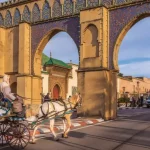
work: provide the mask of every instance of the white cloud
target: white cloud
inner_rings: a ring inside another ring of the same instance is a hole
[[[137,62],[128,64],[124,64],[119,66],[120,68],[120,72],[124,74],[124,75],[139,76],[150,77],[150,61],[147,61],[143,62]]]
[[[130,48],[130,47],[129,45],[128,49],[120,49],[119,52],[118,58],[119,60],[123,60],[137,58],[142,58],[140,57],[145,58],[150,58],[150,46],[145,48],[143,47],[144,48],[139,48],[135,46],[134,48]]]

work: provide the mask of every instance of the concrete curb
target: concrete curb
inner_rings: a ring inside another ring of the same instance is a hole
[[[130,109],[142,109],[144,107],[120,107],[118,108],[117,109],[117,110],[121,110]]]
[[[104,122],[104,119],[100,118],[101,119],[84,119],[79,121],[77,120],[72,120],[72,124],[71,129],[72,129],[84,126],[96,124],[102,122]],[[49,128],[49,125],[44,125],[44,127],[40,127],[36,132],[36,135],[44,134],[48,133],[52,133],[51,132]],[[57,126],[55,126],[54,129],[55,132],[63,131],[63,124]],[[30,133],[32,137],[33,131],[34,130],[30,130]]]

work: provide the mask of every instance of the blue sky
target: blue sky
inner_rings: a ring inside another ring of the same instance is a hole
[[[120,47],[119,54],[119,63],[120,73],[121,71],[124,75],[141,76],[150,77],[150,68],[149,70],[150,64],[150,17],[148,17],[144,19],[135,24],[128,32],[124,38]]]

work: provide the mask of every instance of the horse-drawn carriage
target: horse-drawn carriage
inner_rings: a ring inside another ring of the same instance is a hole
[[[54,139],[57,139],[57,135],[55,133],[53,129],[54,125],[54,120],[58,117],[65,119],[66,119],[69,126],[69,128],[64,129],[64,132],[63,137],[66,137],[70,129],[71,125],[70,117],[73,110],[77,105],[77,104],[81,104],[81,100],[79,96],[78,97],[76,96],[74,97],[70,100],[61,104],[61,102],[46,102],[41,105],[39,109],[39,113],[36,117],[36,120],[29,122],[29,120],[25,118],[23,109],[19,109],[19,111],[15,111],[15,102],[12,103],[11,101],[7,100],[4,98],[2,93],[0,93],[0,144],[2,145],[7,144],[12,148],[16,150],[20,150],[25,148],[28,144],[30,141],[34,143],[35,141],[34,137],[35,133],[38,128],[40,123],[44,121],[45,119],[49,119],[50,121],[50,129],[53,135],[54,135]],[[32,137],[31,137],[30,133],[30,129],[34,130]],[[21,103],[22,106],[22,104],[20,101],[18,104]],[[65,124],[64,120],[63,123]]]
[[[15,107],[14,108],[12,103],[12,102],[7,99],[4,98],[2,93],[0,93],[0,144],[2,145],[7,144],[12,148],[17,150],[18,149],[24,149],[27,145],[29,143],[30,137],[30,133],[28,128],[28,124],[25,120],[23,112],[24,111],[20,112],[15,111]],[[15,103],[17,102],[13,102]],[[15,104],[14,105],[15,106]]]

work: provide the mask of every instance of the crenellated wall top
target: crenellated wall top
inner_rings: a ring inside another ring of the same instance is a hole
[[[20,5],[20,4],[24,4],[29,3],[35,1],[40,1],[38,0],[6,0],[5,2],[1,2],[0,5],[0,10],[1,8],[5,9],[3,8],[8,8]]]
[[[75,15],[79,15],[80,11],[82,10],[100,7],[104,6],[109,9],[117,9],[121,7],[127,7],[134,3],[134,5],[137,5],[137,3],[146,2],[150,1],[150,0],[144,1],[146,0],[7,0],[6,2],[0,3],[0,26],[9,28],[14,26],[19,25],[19,23],[23,21],[31,23],[36,23],[45,21],[50,20],[54,18],[71,17]]]
[[[54,1],[58,1],[56,0],[6,0],[5,2],[1,2],[0,5],[0,10],[1,8],[5,9],[3,8],[8,8],[16,6],[23,4],[34,2],[41,1],[47,1],[51,4],[49,5],[53,5]],[[93,3],[97,1],[99,1],[97,2],[111,7],[118,5],[124,5],[129,3],[138,2],[142,2],[146,0],[83,0],[84,1],[86,1],[86,3],[91,3],[89,2]],[[82,0],[74,0],[69,0],[72,1],[74,3],[81,3]],[[62,5],[66,2],[64,1],[69,1],[67,0],[59,0],[59,1]],[[148,1],[150,0],[147,0]]]

